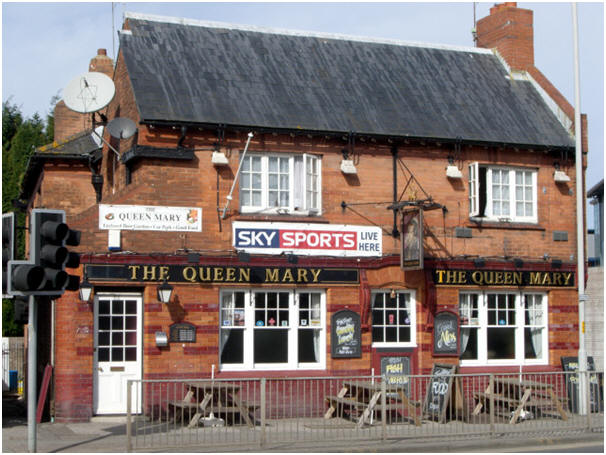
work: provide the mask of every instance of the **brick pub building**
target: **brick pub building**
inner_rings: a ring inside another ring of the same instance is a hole
[[[457,364],[460,372],[561,371],[560,356],[577,355],[578,335],[573,108],[534,65],[532,12],[507,3],[492,7],[490,15],[478,22],[476,48],[423,45],[331,35],[301,33],[129,14],[120,33],[120,49],[115,66],[102,50],[89,68],[110,75],[117,94],[101,114],[134,120],[137,132],[126,140],[103,134],[115,151],[93,139],[91,119],[101,122],[99,114],[76,114],[60,103],[56,109],[56,142],[36,151],[24,180],[22,197],[31,207],[66,209],[68,225],[82,231],[82,274],[95,288],[90,302],[81,302],[77,292],[68,292],[41,310],[40,332],[50,347],[42,358],[53,364],[52,413],[58,421],[86,420],[97,414],[126,412],[125,379],[342,376],[380,374],[384,357],[402,357],[409,374],[427,374],[435,362]],[[454,314],[458,333],[454,347],[435,339],[435,315]],[[353,343],[337,326],[335,321],[344,314],[353,317]],[[159,302],[156,289],[165,283],[173,287],[170,303]]]

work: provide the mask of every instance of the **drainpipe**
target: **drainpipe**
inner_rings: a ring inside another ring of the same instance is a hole
[[[398,203],[397,182],[397,158],[398,150],[396,146],[394,145],[391,150],[392,155],[393,187],[393,201],[394,207]],[[394,208],[393,210],[393,223],[392,236],[396,239],[399,235],[397,223],[397,213],[398,209]]]

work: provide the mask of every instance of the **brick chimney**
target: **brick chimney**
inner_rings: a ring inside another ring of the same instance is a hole
[[[517,8],[517,2],[505,2],[494,6],[490,10],[490,15],[478,21],[476,25],[477,35],[477,47],[488,48],[496,48],[512,70],[527,70],[534,65],[533,28],[533,10]]]
[[[98,49],[97,54],[94,58],[91,59],[89,66],[89,72],[99,72],[105,74],[111,78],[113,78],[113,72],[114,70],[113,61],[111,58],[107,57],[107,53],[106,49]]]
[[[92,127],[91,114],[82,114],[68,109],[62,100],[55,105],[54,116],[54,140],[58,142],[66,139],[71,136],[84,130]],[[99,72],[105,74],[113,79],[114,68],[112,59],[108,57],[106,49],[98,49],[96,56],[91,59],[88,69],[89,72]]]

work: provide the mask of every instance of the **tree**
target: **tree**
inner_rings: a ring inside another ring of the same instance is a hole
[[[58,97],[52,97],[51,113],[47,115],[46,124],[37,113],[30,118],[24,118],[20,108],[9,99],[2,104],[2,208],[3,213],[15,211],[13,201],[17,200],[19,196],[28,161],[36,148],[53,140],[54,120],[52,113]],[[4,299],[2,306],[2,336],[21,336],[24,328],[13,323],[13,305],[12,300]],[[24,229],[17,229],[17,258],[24,258],[25,234]],[[25,226],[25,212],[16,212],[16,225],[21,227]]]

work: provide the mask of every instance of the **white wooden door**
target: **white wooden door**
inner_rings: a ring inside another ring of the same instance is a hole
[[[93,414],[125,414],[127,410],[127,379],[141,379],[142,369],[142,298],[140,294],[97,294],[95,298],[94,318],[95,348],[94,363]],[[139,387],[133,387],[131,410],[135,413],[139,412],[140,400]]]

